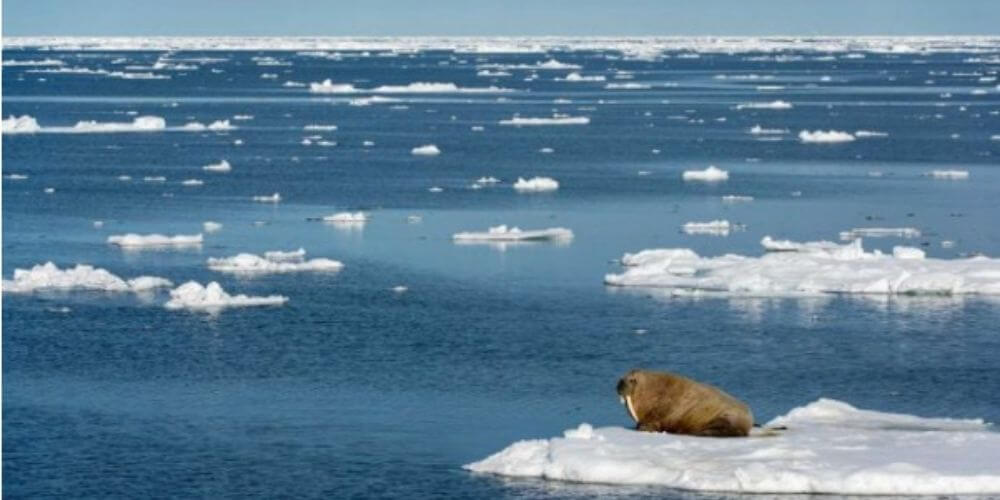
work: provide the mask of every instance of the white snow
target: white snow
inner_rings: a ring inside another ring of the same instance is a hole
[[[827,131],[819,130],[814,131],[802,130],[799,134],[799,139],[804,143],[833,143],[850,142],[855,140],[855,137],[851,134],[847,132],[832,130]]]
[[[28,175],[23,174],[11,173],[12,174],[7,174],[3,176],[3,178],[11,180],[23,180],[28,179]]]
[[[768,102],[753,102],[740,104],[736,106],[736,110],[749,109],[785,110],[790,109],[794,106],[788,102],[779,100]]]
[[[344,267],[341,262],[325,258],[305,259],[305,249],[301,248],[297,251],[289,252],[274,251],[265,253],[263,257],[249,253],[241,253],[235,256],[222,258],[208,258],[207,263],[208,267],[214,271],[247,275],[310,271],[335,271]]]
[[[513,189],[522,192],[536,192],[553,191],[559,189],[559,183],[554,179],[547,177],[537,177],[526,179],[519,177],[513,185]]]
[[[574,117],[570,116],[538,117],[522,117],[516,116],[509,119],[504,119],[499,121],[499,125],[530,126],[557,125],[585,125],[590,123],[590,118],[583,116]]]
[[[368,221],[369,217],[365,212],[360,211],[358,212],[340,212],[323,217],[323,222],[340,223],[364,223]]]
[[[217,232],[222,229],[223,225],[220,223],[212,221],[205,221],[203,224],[203,231],[207,233]]]
[[[440,149],[434,144],[422,145],[424,146],[415,147],[411,150],[411,154],[415,155],[432,156],[437,155],[441,153]]]
[[[802,242],[797,242],[790,240],[776,240],[766,235],[760,242],[766,251],[781,252],[796,252],[811,253],[809,252],[834,254],[839,251],[853,252],[854,246],[850,243],[844,245],[828,241]]]
[[[271,195],[263,195],[253,196],[252,200],[256,202],[267,203],[279,203],[282,199],[281,195],[276,192]]]
[[[226,293],[218,283],[214,281],[205,286],[195,281],[190,281],[170,291],[171,298],[164,306],[169,309],[187,309],[214,312],[229,307],[281,305],[288,301],[287,297],[278,295],[260,296],[249,296],[242,294],[233,296]]]
[[[9,134],[32,133],[39,132],[41,129],[37,121],[34,117],[27,115],[16,117],[12,115],[8,118],[2,120],[2,134]]]
[[[561,240],[568,240],[573,238],[573,234],[571,230],[559,227],[537,230],[522,230],[517,227],[509,227],[506,225],[492,226],[485,232],[461,232],[453,234],[453,240],[466,242],[477,241],[538,241]]]
[[[714,166],[710,166],[704,170],[688,170],[683,172],[682,177],[683,181],[692,181],[715,182],[728,180],[729,176],[728,171],[723,170]]]
[[[201,168],[206,171],[219,172],[228,172],[232,170],[231,166],[227,160],[223,159],[219,163],[206,165]]]
[[[820,242],[797,244],[793,242],[769,242],[765,239],[762,243],[770,250],[787,250],[769,252],[759,257],[728,254],[717,257],[701,257],[688,248],[650,250],[623,256],[622,263],[627,267],[622,274],[606,274],[605,283],[609,285],[663,288],[675,294],[715,293],[742,296],[784,296],[817,295],[830,293],[884,295],[908,294],[933,295],[1000,294],[1000,259],[981,257],[950,259],[914,258],[916,253],[905,249],[892,256],[877,251],[865,252],[860,238],[844,245]]]
[[[867,228],[853,228],[847,231],[840,232],[839,236],[841,240],[847,241],[862,237],[889,237],[912,238],[917,238],[921,236],[921,232],[918,229],[910,227],[869,227]]]
[[[771,420],[766,426],[787,426],[776,435],[721,439],[636,431],[617,427],[595,428],[587,424],[565,431],[563,437],[518,441],[498,453],[463,467],[474,472],[588,483],[617,484],[655,484],[683,490],[748,493],[878,495],[945,495],[1000,494],[1000,435],[979,419],[924,418],[917,416],[858,409],[844,402],[823,398]]]
[[[129,248],[154,247],[179,247],[198,246],[202,244],[203,240],[203,235],[199,233],[195,235],[179,235],[169,236],[155,233],[144,235],[133,233],[129,233],[122,235],[112,235],[107,238],[107,243]]]
[[[969,172],[965,170],[956,170],[933,170],[929,175],[935,179],[958,180],[963,180],[969,178]]]
[[[682,225],[682,229],[684,233],[694,235],[705,235],[728,236],[733,226],[728,220],[715,220],[707,222],[688,222]]]
[[[1,281],[3,292],[18,293],[29,293],[39,290],[94,290],[116,292],[140,292],[173,285],[170,281],[160,277],[142,276],[128,280],[123,279],[102,268],[79,264],[72,268],[60,269],[52,262],[36,265],[30,269],[15,269],[13,279]]]
[[[750,134],[757,135],[777,135],[790,133],[788,129],[772,129],[764,128],[759,125],[756,125],[749,130]]]

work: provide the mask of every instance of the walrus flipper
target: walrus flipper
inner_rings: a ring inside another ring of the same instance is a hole
[[[711,421],[702,429],[694,435],[709,437],[744,437],[748,435],[747,429],[733,422],[733,420],[727,416],[719,416]]]

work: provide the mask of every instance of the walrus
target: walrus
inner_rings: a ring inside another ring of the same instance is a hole
[[[673,373],[638,370],[632,370],[618,381],[617,391],[629,415],[636,423],[636,430],[717,437],[737,437],[748,436],[753,424],[753,415],[746,404],[717,388]]]

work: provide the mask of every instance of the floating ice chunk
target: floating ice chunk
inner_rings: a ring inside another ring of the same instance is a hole
[[[898,259],[907,259],[920,260],[924,259],[926,255],[924,251],[918,248],[903,246],[893,246],[893,256]]]
[[[41,131],[41,128],[34,117],[27,115],[16,117],[12,115],[8,118],[2,120],[2,134],[9,134],[34,133]]]
[[[483,77],[507,77],[512,76],[511,73],[504,71],[493,71],[488,69],[485,69],[477,71],[476,76]]]
[[[5,60],[1,63],[4,67],[13,66],[62,66],[66,63],[60,60],[49,58],[36,60]]]
[[[634,82],[613,82],[605,85],[604,89],[613,90],[642,90],[651,89],[651,85],[642,83]]]
[[[4,174],[3,178],[11,180],[23,180],[28,179],[28,175],[22,174],[13,173],[5,175]]]
[[[980,420],[921,417],[857,409],[846,403],[824,398],[772,420],[766,426],[787,426],[777,436],[724,439],[714,439],[662,433],[650,433],[615,427],[595,428],[587,424],[566,431],[563,437],[520,441],[491,456],[463,467],[474,472],[577,482],[612,484],[654,484],[685,490],[780,494],[927,495],[994,494],[1000,492],[1000,474],[994,465],[1000,461],[1000,436]]]
[[[535,241],[568,240],[573,238],[573,234],[571,230],[560,227],[537,230],[522,230],[517,227],[509,227],[506,225],[498,225],[500,226],[491,227],[485,232],[462,232],[453,234],[453,240],[469,242],[474,241]]]
[[[391,292],[392,291],[398,294],[404,293],[408,291],[408,287],[402,285],[398,285],[391,288]]]
[[[850,142],[855,140],[855,138],[851,133],[832,130],[827,131],[819,130],[814,131],[802,130],[799,134],[799,139],[804,143],[833,143]]]
[[[200,186],[204,184],[204,181],[199,179],[186,179],[181,182],[182,185],[187,186]]]
[[[287,297],[278,295],[260,296],[249,296],[242,294],[233,296],[226,293],[218,283],[213,281],[206,286],[194,281],[190,281],[170,291],[171,298],[164,306],[169,309],[186,309],[208,311],[217,311],[229,307],[265,306],[272,305],[281,305],[288,301]]]
[[[289,252],[277,251],[266,252],[263,257],[248,253],[241,253],[233,257],[219,258],[208,258],[207,263],[208,267],[214,271],[247,275],[277,273],[313,271],[338,271],[344,266],[341,262],[325,258],[305,259],[306,251],[301,248],[296,251]]]
[[[226,120],[220,120],[214,121],[206,127],[210,130],[216,131],[227,130],[233,130],[238,128],[234,125],[232,125],[228,119]]]
[[[481,126],[472,126],[471,125],[470,130],[475,131],[483,131],[485,127]]]
[[[557,116],[549,118],[545,117],[522,117],[516,116],[509,119],[500,120],[499,125],[528,126],[561,125],[585,125],[590,123],[590,118],[583,116],[574,117],[572,116]]]
[[[935,179],[958,180],[964,180],[969,178],[969,172],[965,170],[956,170],[934,170],[928,174]]]
[[[144,182],[160,183],[166,181],[166,177],[164,176],[144,176],[143,179]]]
[[[853,134],[857,138],[881,138],[888,137],[889,133],[878,131],[858,130]]]
[[[411,150],[411,154],[415,155],[430,156],[439,155],[441,152],[437,146],[433,144],[430,144],[416,147]]]
[[[682,177],[683,181],[692,181],[715,182],[728,180],[729,176],[728,171],[723,170],[714,166],[710,166],[704,170],[688,170],[683,172]]]
[[[49,187],[45,187],[47,188],[44,188],[43,192],[47,194],[52,194],[55,192],[55,188]]]
[[[546,154],[550,154],[554,152],[554,149],[550,147],[544,147],[540,149],[539,148],[539,153]]]
[[[513,189],[522,192],[536,192],[553,191],[559,189],[559,183],[554,179],[547,177],[535,177],[528,179],[518,177],[517,181],[513,184]]]
[[[231,166],[227,160],[223,159],[219,163],[206,165],[201,168],[206,171],[219,172],[228,172],[232,170]]]
[[[736,203],[751,202],[755,199],[753,196],[737,195],[725,195],[721,197],[723,203]]]
[[[714,220],[707,222],[688,222],[682,225],[682,229],[684,233],[694,235],[705,235],[728,236],[730,232],[734,227],[728,220]]]
[[[667,249],[641,252],[635,256],[627,254],[622,259],[623,264],[633,265],[621,274],[607,274],[604,282],[609,285],[665,288],[674,293],[714,293],[745,296],[783,296],[816,295],[828,293],[887,295],[906,294],[955,295],[979,294],[1000,295],[1000,260],[983,257],[950,260],[901,258],[876,251],[865,253],[858,238],[848,245],[823,248],[826,244],[806,244],[792,251],[770,252],[758,258],[729,254],[718,257],[701,257],[688,249]]]
[[[603,75],[590,75],[584,76],[577,72],[571,72],[563,78],[556,78],[557,81],[578,82],[602,82],[606,81],[606,77]]]
[[[847,241],[862,237],[889,237],[912,238],[917,238],[921,236],[921,232],[915,228],[908,227],[892,228],[871,227],[867,228],[854,228],[848,231],[842,231],[839,236],[842,241]]]
[[[788,129],[772,129],[764,128],[759,125],[756,125],[749,130],[750,134],[757,135],[777,135],[790,133]]]
[[[790,252],[813,253],[821,253],[834,258],[842,256],[851,259],[855,258],[859,255],[858,250],[861,248],[853,243],[841,244],[828,241],[802,242],[797,242],[789,240],[776,240],[766,235],[760,242],[766,251],[773,252]]]
[[[56,132],[97,133],[124,132],[149,132],[166,130],[166,122],[162,117],[154,116],[140,116],[135,118],[132,122],[111,122],[81,121],[77,123],[72,128],[58,127],[50,127],[51,131]]]
[[[321,219],[325,222],[336,223],[364,223],[369,220],[369,216],[364,212],[361,211],[357,212],[341,212],[326,216]]]
[[[348,104],[352,106],[367,106],[374,103],[386,103],[399,102],[401,99],[396,98],[381,96],[374,96],[354,99],[350,100]]]
[[[740,104],[736,106],[736,110],[751,109],[783,110],[791,109],[794,106],[788,102],[780,100],[776,100],[771,102],[756,102]]]
[[[432,193],[438,193],[443,192],[444,189],[438,186],[433,186],[429,188],[428,187],[428,191]]]
[[[44,264],[36,265],[30,269],[15,269],[13,279],[1,281],[3,292],[18,293],[29,293],[39,290],[94,290],[114,292],[138,292],[147,291],[158,287],[173,286],[170,281],[160,277],[144,276],[129,280],[125,280],[104,269],[86,265],[77,265],[73,268],[59,269],[52,261]]]
[[[419,215],[408,215],[406,219],[407,223],[414,224],[421,223],[423,219],[423,217]]]
[[[314,82],[309,84],[310,92],[315,93],[354,93],[359,91],[351,84],[336,84],[331,81],[331,79],[327,79],[319,83]]]
[[[203,224],[203,228],[204,232],[209,233],[216,232],[222,229],[223,225],[219,223],[212,221],[205,221]]]
[[[252,198],[254,202],[269,203],[279,203],[282,199],[280,194],[276,192],[271,195],[259,195]]]
[[[496,184],[502,182],[498,178],[491,176],[484,176],[476,180],[476,184]]]
[[[416,82],[406,85],[399,86],[395,85],[383,85],[369,90],[373,92],[388,93],[487,93],[512,92],[512,90],[493,86],[487,87],[473,88],[459,87],[453,83],[423,82]]]
[[[202,244],[203,240],[203,235],[199,233],[195,235],[179,235],[169,236],[155,233],[146,235],[142,235],[134,233],[128,233],[123,235],[112,235],[107,238],[107,243],[116,245],[122,247],[134,248],[149,247],[179,247],[198,246]]]
[[[246,121],[253,120],[254,116],[253,115],[241,114],[237,114],[232,116],[233,120],[242,121]]]
[[[337,125],[327,124],[308,124],[303,127],[304,130],[309,131],[335,131],[338,129]]]
[[[305,83],[301,82],[293,81],[289,80],[289,81],[284,82],[282,86],[284,87],[291,88],[297,88],[304,87],[308,86]]]

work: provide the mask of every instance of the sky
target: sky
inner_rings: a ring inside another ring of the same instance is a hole
[[[583,36],[634,35],[1000,35],[1000,0],[568,0],[341,0],[2,0],[3,36],[58,35],[114,36],[296,35],[303,36],[353,36],[436,35],[468,36],[565,35]]]

